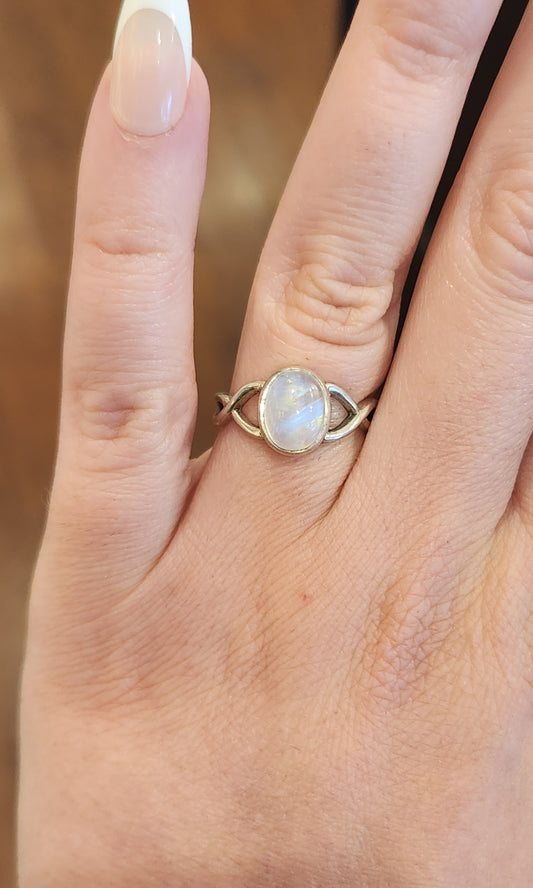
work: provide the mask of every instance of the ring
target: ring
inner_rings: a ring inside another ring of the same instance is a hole
[[[325,383],[314,373],[306,369],[295,367],[289,367],[278,371],[265,382],[253,382],[245,385],[232,396],[226,393],[217,393],[215,397],[220,408],[213,420],[218,427],[231,418],[245,431],[254,437],[264,439],[270,447],[280,453],[291,455],[308,453],[324,442],[337,441],[359,428],[367,429],[369,424],[368,417],[377,405],[377,399],[370,397],[357,404],[345,391],[335,384]],[[244,407],[255,394],[259,394],[258,415],[258,425],[254,424],[243,412]],[[336,399],[346,413],[337,424],[331,427],[332,399]]]

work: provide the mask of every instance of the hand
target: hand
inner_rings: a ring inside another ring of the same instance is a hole
[[[533,871],[533,396],[533,9],[527,12],[432,241],[394,361],[390,366],[404,276],[444,165],[467,88],[499,4],[494,0],[362,0],[274,223],[256,276],[231,391],[292,364],[307,367],[361,401],[387,380],[367,438],[360,431],[299,458],[280,455],[229,422],[210,453],[191,463],[189,449],[196,411],[191,322],[193,247],[204,173],[208,122],[208,90],[196,64],[186,94],[186,20],[178,19],[183,43],[158,11],[139,12],[127,22],[92,109],[82,161],[73,267],[66,329],[60,445],[47,527],[35,575],[22,691],[20,823],[20,888],[307,886],[379,888],[527,888]]]

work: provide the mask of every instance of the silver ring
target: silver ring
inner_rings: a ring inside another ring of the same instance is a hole
[[[245,431],[254,437],[264,439],[270,447],[280,453],[291,455],[308,453],[324,442],[337,441],[359,428],[368,429],[368,416],[376,408],[377,400],[371,397],[357,404],[345,391],[335,384],[325,383],[312,371],[297,367],[288,367],[277,372],[266,381],[249,383],[240,388],[233,396],[226,393],[216,393],[219,410],[213,420],[218,427],[231,418]],[[243,408],[254,395],[259,395],[258,412],[258,423],[254,424],[243,412]],[[335,426],[331,427],[332,398],[336,399],[346,413]]]

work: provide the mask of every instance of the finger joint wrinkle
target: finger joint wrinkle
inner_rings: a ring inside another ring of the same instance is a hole
[[[422,82],[446,79],[454,74],[457,67],[463,65],[465,59],[469,58],[469,46],[473,39],[456,13],[444,15],[441,11],[435,10],[432,4],[423,4],[428,11],[417,14],[403,9],[404,4],[393,3],[388,5],[383,11],[377,23],[374,33],[379,56],[399,74],[410,80]]]
[[[533,304],[533,161],[529,169],[510,168],[492,174],[479,202],[474,203],[471,212],[471,228],[473,244],[477,258],[498,289],[503,288],[507,296],[518,302]]]
[[[343,346],[368,345],[380,339],[384,334],[383,319],[390,305],[394,290],[393,274],[389,279],[373,283],[356,283],[337,277],[320,264],[305,264],[291,275],[284,292],[282,318],[291,329],[316,341]]]

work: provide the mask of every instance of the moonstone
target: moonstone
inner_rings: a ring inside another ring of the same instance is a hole
[[[295,453],[308,451],[322,442],[329,426],[330,412],[329,393],[321,381],[310,371],[297,368],[291,368],[278,372],[265,385],[260,396],[259,413],[261,430],[268,443],[276,449],[285,453]]]

